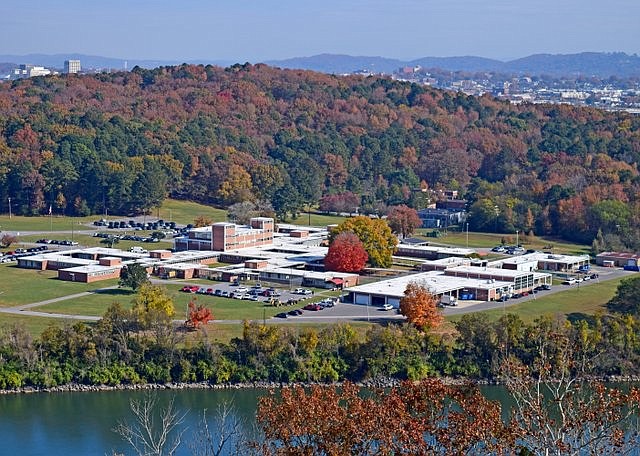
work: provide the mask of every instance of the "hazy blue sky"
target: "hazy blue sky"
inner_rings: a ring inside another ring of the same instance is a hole
[[[341,53],[355,55],[376,55],[406,59],[428,56],[477,55],[505,60],[537,53],[571,53],[585,51],[611,51],[640,52],[640,1],[635,0],[273,0],[5,0],[0,3],[0,54],[53,53],[79,53],[126,58],[149,59],[219,59],[251,62],[324,53]]]

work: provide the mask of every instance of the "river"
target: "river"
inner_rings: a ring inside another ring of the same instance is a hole
[[[112,429],[121,421],[131,421],[130,400],[143,400],[145,392],[136,391],[111,391],[107,392],[77,392],[0,395],[0,455],[41,456],[110,455],[114,452],[130,455],[135,454]],[[218,390],[157,390],[158,403],[165,405],[173,396],[177,410],[187,413],[182,427],[186,427],[182,444],[175,456],[187,456],[191,454],[188,444],[201,421],[203,409],[207,409],[207,415],[212,419],[218,406],[225,401],[233,401],[237,416],[245,421],[247,433],[253,428],[258,397],[265,394],[266,390],[248,389]]]

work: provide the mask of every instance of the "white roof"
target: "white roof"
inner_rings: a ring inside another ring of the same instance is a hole
[[[408,284],[414,282],[426,286],[431,293],[439,295],[466,288],[481,289],[490,289],[505,288],[513,285],[512,282],[500,281],[489,282],[485,279],[469,279],[461,277],[446,276],[442,272],[434,271],[429,272],[414,274],[396,278],[368,284],[345,288],[345,291],[369,294],[385,295],[395,297],[403,297]]]
[[[532,272],[487,267],[475,266],[458,266],[451,268],[447,269],[447,271],[453,271],[461,273],[492,275],[504,277],[509,277],[513,279],[520,277],[525,275],[532,274]]]
[[[444,254],[453,255],[463,255],[461,256],[471,255],[475,253],[475,249],[461,248],[455,248],[435,246],[414,245],[404,244],[399,244],[397,247],[398,250],[409,251],[424,252],[428,252]]]
[[[95,264],[91,265],[85,265],[62,269],[60,270],[63,271],[73,273],[87,273],[107,271],[113,271],[122,268],[122,265],[107,266]]]

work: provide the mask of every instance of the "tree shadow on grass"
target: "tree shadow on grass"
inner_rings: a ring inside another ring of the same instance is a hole
[[[588,325],[590,325],[591,326],[595,324],[595,320],[593,315],[591,315],[579,312],[575,312],[567,314],[567,320],[573,324],[582,321],[586,321]]]
[[[95,293],[97,294],[113,296],[130,296],[134,294],[135,293],[131,290],[118,288],[113,288],[115,289],[108,289],[96,290]]]

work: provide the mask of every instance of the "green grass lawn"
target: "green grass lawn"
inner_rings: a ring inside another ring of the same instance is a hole
[[[14,265],[2,264],[0,268],[0,307],[7,307],[36,302],[115,285],[118,280],[112,279],[89,284],[56,280],[57,271],[38,271],[18,268]]]
[[[545,250],[552,250],[556,253],[577,254],[588,254],[590,251],[590,246],[547,237],[527,236],[520,235],[518,240],[526,249]],[[503,238],[509,244],[516,244],[516,237],[515,233],[510,235],[490,233],[468,232],[468,244],[470,248],[488,248],[500,245]],[[442,244],[460,247],[466,247],[467,243],[467,232],[450,231],[445,235],[438,238],[424,238],[434,244]],[[419,230],[418,234],[424,234],[433,230],[428,229]]]
[[[286,222],[298,225],[320,227],[325,227],[331,224],[339,224],[345,221],[347,217],[311,213],[309,218],[309,214],[305,213],[301,213],[298,217]]]
[[[121,240],[112,246],[114,248],[127,251],[133,246],[140,246],[148,250],[165,249],[173,247],[173,238],[166,238],[157,243],[146,243],[139,241]],[[14,250],[18,247],[22,247],[24,243],[33,243],[42,238],[57,239],[61,240],[66,239],[72,240],[71,236],[61,236],[54,233],[50,235],[35,235],[19,236],[19,242],[11,245],[7,250]],[[83,235],[75,234],[73,240],[78,242],[78,247],[109,247],[109,244],[100,242],[105,238],[94,237],[90,235]],[[150,236],[151,232],[140,231],[135,233],[141,236]],[[55,245],[49,245],[50,249],[55,248]],[[126,234],[124,231],[119,234]],[[127,234],[132,234],[130,230]]]
[[[13,327],[15,325],[23,326],[32,336],[37,337],[49,326],[62,326],[70,321],[57,318],[52,318],[29,316],[9,314],[0,313],[0,330]]]
[[[169,221],[174,221],[180,224],[187,224],[192,223],[198,216],[205,216],[210,218],[215,222],[226,221],[227,217],[227,211],[198,203],[187,201],[180,201],[172,199],[166,199],[158,210],[152,211],[152,217]]]
[[[564,291],[535,299],[531,297],[520,298],[520,303],[500,309],[491,310],[482,312],[492,320],[496,320],[506,313],[517,314],[524,322],[530,322],[543,315],[550,315],[561,314],[569,317],[583,315],[592,315],[599,311],[606,311],[605,304],[614,296],[617,286],[625,277],[621,277],[616,279],[592,283],[587,286],[570,286]],[[462,316],[456,315],[445,318],[451,322],[458,321]]]
[[[0,215],[0,230],[16,232],[25,231],[41,231],[45,232],[52,231],[68,231],[68,232],[87,229],[89,225],[93,227],[92,222],[102,217],[98,215],[86,217],[46,216],[34,216],[30,217],[13,215],[10,219],[8,215]]]

